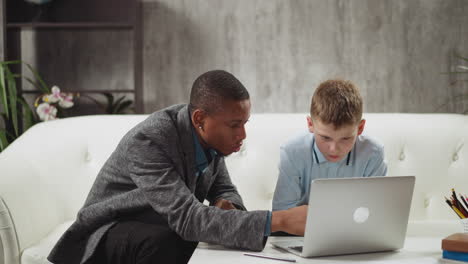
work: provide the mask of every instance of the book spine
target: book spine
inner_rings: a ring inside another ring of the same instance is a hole
[[[468,262],[468,253],[459,252],[443,250],[443,258],[448,259],[456,260],[459,261],[463,261]]]

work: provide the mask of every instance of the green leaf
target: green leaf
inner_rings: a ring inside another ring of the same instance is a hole
[[[41,88],[39,84],[28,77],[24,77],[26,76],[22,77],[29,82],[31,84],[37,89],[41,91]]]
[[[105,96],[109,104],[110,102],[112,105],[114,98],[113,94],[105,92],[104,93],[100,93]]]
[[[6,116],[9,117],[9,108],[7,98],[7,89],[5,86],[5,68],[6,66],[2,64],[0,64],[0,101],[3,106]]]
[[[8,96],[11,107],[10,108],[11,113],[10,118],[12,122],[14,130],[16,136],[19,136],[18,116],[17,107],[17,97],[16,82],[11,71],[7,68],[5,68],[6,75],[8,86]]]
[[[9,144],[6,136],[6,131],[3,129],[1,129],[0,132],[0,152],[4,150]]]
[[[0,113],[0,115],[4,121],[5,126],[6,125],[8,121],[8,118],[5,113]]]
[[[24,98],[19,98],[19,102],[23,105],[23,110],[24,118],[23,123],[24,121],[24,132],[37,123],[37,120],[35,116],[33,111],[29,105],[25,100]]]
[[[35,71],[31,65],[25,62],[23,62],[29,69],[34,75],[37,80],[39,81],[41,89],[40,90],[45,93],[49,93],[51,92],[49,87],[48,87],[44,81],[40,76],[37,71]]]
[[[468,58],[462,56],[455,52],[454,51],[454,56],[458,58],[463,60],[468,61]]]
[[[4,65],[19,64],[21,64],[21,60],[14,60],[12,61],[6,61],[0,62]]]
[[[124,111],[132,105],[133,101],[131,100],[127,100],[125,101],[120,104],[115,112],[116,114],[120,114],[124,113]]]
[[[104,111],[106,110],[105,105],[100,102],[94,98],[88,95],[84,94],[82,94],[81,97],[83,98],[87,98],[94,102],[96,104]]]
[[[106,97],[107,103],[107,107],[105,108],[105,112],[109,114],[111,114],[113,110],[113,108],[114,96],[110,93],[101,93]]]
[[[120,97],[115,101],[114,106],[115,106],[119,105],[121,101],[125,99],[125,96],[122,96]]]
[[[109,113],[113,114],[117,112],[117,109],[121,103],[125,98],[125,96],[122,96],[118,98],[112,106],[112,111]]]

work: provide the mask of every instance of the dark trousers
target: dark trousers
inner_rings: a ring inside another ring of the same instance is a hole
[[[198,243],[186,241],[182,239],[165,224],[146,223],[139,221],[129,220],[127,221],[120,221],[109,230],[101,241],[95,253],[92,263],[97,264],[152,264],[165,263],[169,264],[173,263],[182,264],[188,263]]]

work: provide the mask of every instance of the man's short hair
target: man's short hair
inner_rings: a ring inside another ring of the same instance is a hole
[[[239,101],[249,99],[249,94],[247,90],[239,80],[232,74],[223,70],[214,70],[201,74],[194,82],[191,90],[190,99],[190,110],[200,109],[209,114],[218,111],[222,110],[223,104],[226,101]]]
[[[351,81],[336,79],[334,80],[328,80],[320,84],[313,94],[311,105],[310,114],[313,119],[317,119],[326,124],[333,124],[336,129],[340,128],[346,125],[356,125],[362,120],[363,106],[362,98],[356,86]]]

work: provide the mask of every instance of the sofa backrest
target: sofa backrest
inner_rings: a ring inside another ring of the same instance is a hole
[[[452,187],[456,187],[457,192],[468,194],[468,116],[452,114],[365,114],[366,124],[364,134],[371,136],[385,146],[385,159],[389,168],[388,175],[396,176],[413,175],[417,176],[410,217],[413,220],[442,219],[453,219],[454,215],[449,209],[444,200],[444,195],[449,196]],[[260,209],[271,208],[271,202],[278,174],[279,152],[279,146],[293,136],[307,130],[306,121],[306,114],[258,114],[252,116],[248,124],[246,141],[241,151],[230,156],[227,161],[228,167],[234,182],[236,183],[249,209]]]
[[[45,235],[60,223],[75,218],[77,212],[82,205],[99,170],[124,134],[135,125],[145,119],[146,115],[128,115],[124,116],[91,116],[72,118],[37,124],[0,154],[0,195],[8,207],[15,224],[21,249],[25,248]],[[451,188],[456,187],[457,191],[468,194],[468,116],[453,114],[365,114],[367,124],[364,132],[385,145],[386,161],[389,167],[389,175],[416,175],[417,177],[410,218],[414,220],[441,219],[454,219],[453,213],[446,206],[443,196],[448,195]],[[232,155],[227,158],[227,165],[234,183],[236,184],[248,209],[270,209],[278,172],[279,146],[296,134],[306,130],[306,114],[253,114],[247,126],[247,138],[241,151]]]

